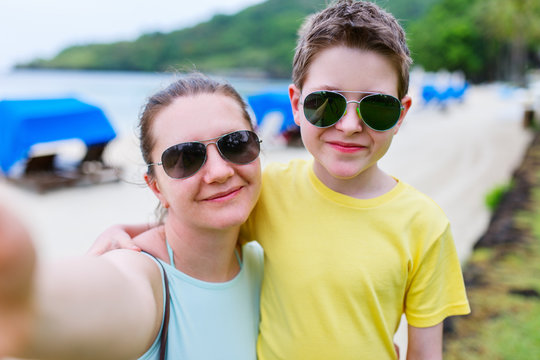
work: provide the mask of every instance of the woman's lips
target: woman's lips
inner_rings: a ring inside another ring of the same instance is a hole
[[[230,199],[234,197],[239,193],[242,188],[241,185],[240,187],[236,187],[222,192],[217,193],[205,198],[204,200],[207,201],[225,201]]]

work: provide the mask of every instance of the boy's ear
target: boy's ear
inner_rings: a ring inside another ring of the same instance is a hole
[[[290,84],[288,88],[289,96],[294,120],[296,124],[296,125],[300,125],[301,108],[302,106],[300,103],[301,93],[300,89],[297,88],[294,84]]]
[[[407,114],[412,104],[412,98],[408,95],[406,95],[401,101],[401,103],[403,107],[400,117],[397,124],[394,128],[394,134],[398,134],[397,133],[403,122],[405,117]]]
[[[154,176],[150,177],[147,172],[144,175],[144,179],[148,186],[153,192],[160,202],[164,208],[169,208],[169,204],[164,195],[161,191],[158,183]]]

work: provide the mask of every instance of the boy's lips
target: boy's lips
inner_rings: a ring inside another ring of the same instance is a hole
[[[359,144],[353,143],[349,143],[337,141],[329,141],[328,144],[333,148],[341,152],[348,153],[352,153],[360,151],[366,148],[365,146]]]
[[[238,193],[242,188],[242,186],[237,186],[239,187],[234,187],[221,192],[215,193],[208,196],[203,199],[205,201],[222,201],[227,200],[233,197],[238,194]]]

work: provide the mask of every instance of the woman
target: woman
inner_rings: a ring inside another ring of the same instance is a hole
[[[140,235],[148,254],[119,249],[98,257],[88,257],[38,268],[33,276],[21,277],[16,290],[3,286],[8,274],[18,267],[29,272],[32,261],[23,266],[13,261],[0,263],[0,314],[15,313],[9,318],[0,317],[0,338],[10,335],[9,343],[0,343],[0,355],[40,358],[115,359],[157,359],[166,345],[168,358],[201,359],[225,358],[238,359],[254,359],[259,317],[259,295],[262,276],[262,252],[258,245],[249,244],[242,247],[238,244],[239,229],[255,205],[260,191],[259,140],[253,131],[244,101],[230,85],[216,82],[200,75],[192,75],[175,82],[148,100],[140,120],[142,154],[149,167],[144,179],[167,213],[161,225]],[[20,259],[31,258],[31,247],[14,251]],[[170,284],[170,302],[166,300],[162,266]],[[8,247],[14,237],[10,233],[0,238],[0,245]],[[165,346],[159,339],[162,332],[167,334]],[[20,331],[9,330],[13,324],[19,324]],[[164,325],[169,311],[168,331]],[[20,304],[30,304],[21,309]]]

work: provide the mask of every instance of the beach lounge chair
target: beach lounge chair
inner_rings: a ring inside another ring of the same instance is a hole
[[[119,180],[120,169],[104,163],[103,154],[109,142],[117,136],[105,113],[98,107],[73,98],[56,99],[5,100],[0,102],[0,173],[11,182],[42,192],[65,187],[97,184]],[[86,153],[77,163],[67,166],[58,161],[55,145],[74,138],[86,146]],[[49,144],[52,150],[47,153],[33,153],[34,146]]]

